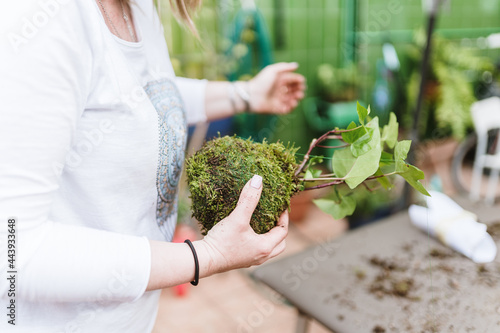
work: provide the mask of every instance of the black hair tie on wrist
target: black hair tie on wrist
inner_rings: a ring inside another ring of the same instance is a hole
[[[193,286],[197,286],[199,281],[199,263],[196,251],[192,243],[189,239],[187,239],[183,242],[188,244],[193,254],[195,263],[195,273],[194,280],[190,282]]]

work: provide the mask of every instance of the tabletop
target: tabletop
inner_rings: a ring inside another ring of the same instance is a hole
[[[254,271],[253,276],[281,294],[302,312],[315,319],[334,332],[340,333],[387,332],[500,332],[500,259],[498,255],[493,263],[478,264],[446,247],[412,225],[406,211],[375,223],[352,231],[334,240],[309,248],[302,252],[260,267]],[[477,214],[480,222],[486,223],[498,247],[500,243],[500,206],[486,206],[479,204],[472,204],[466,200],[456,200],[461,206]]]

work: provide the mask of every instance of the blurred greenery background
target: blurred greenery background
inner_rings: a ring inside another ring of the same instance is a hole
[[[421,0],[254,0],[266,25],[274,62],[293,61],[300,63],[299,72],[307,77],[310,97],[318,94],[318,70],[323,63],[335,69],[355,66],[358,85],[355,98],[373,106],[377,80],[386,78],[380,71],[383,44],[387,42],[393,44],[401,63],[400,76],[403,82],[382,83],[393,98],[397,84],[407,84],[415,66],[408,54],[409,47],[415,44],[415,32],[426,27],[426,17]],[[239,65],[238,60],[249,50],[238,44],[250,44],[260,37],[245,30],[231,42],[231,37],[234,33],[236,16],[242,5],[253,1],[205,0],[202,7],[196,14],[195,21],[201,37],[199,41],[173,18],[168,7],[168,1],[163,1],[162,18],[166,37],[176,73],[181,76],[219,80],[228,78],[246,78],[246,75],[234,77],[234,73]],[[484,37],[500,31],[500,0],[451,0],[441,11],[437,24],[437,34],[463,48],[473,49],[476,54],[496,60],[500,51],[486,49]],[[271,141],[279,140],[295,142],[304,149],[316,133],[308,127],[304,114],[304,102],[292,114],[273,121],[265,135]],[[255,74],[259,68],[253,68],[248,74]],[[410,103],[402,107],[411,108]]]
[[[168,1],[162,1],[161,15],[168,46],[176,74],[180,76],[213,80],[249,79],[264,65],[271,62],[299,62],[298,72],[306,77],[308,86],[307,97],[292,114],[280,117],[266,116],[259,120],[242,115],[232,120],[231,127],[239,136],[251,136],[258,140],[293,142],[305,152],[311,140],[334,126],[344,126],[357,118],[354,103],[357,99],[366,107],[369,103],[384,123],[389,111],[395,111],[404,137],[411,126],[418,88],[420,63],[424,47],[427,16],[424,6],[425,0],[205,0],[194,19],[201,38],[197,40],[187,28],[178,23],[171,14]],[[471,103],[485,94],[483,85],[490,87],[498,73],[495,65],[500,59],[500,49],[488,48],[487,36],[500,32],[500,0],[448,0],[439,13],[427,85],[425,89],[420,135],[423,140],[435,141],[445,136],[460,140],[473,129],[469,111]],[[359,191],[357,199],[364,210],[361,219],[373,219],[379,206],[382,210],[399,197],[395,190],[390,197],[389,192],[376,196],[368,196],[366,191]],[[215,124],[210,135],[216,135],[218,130],[227,135],[227,124]],[[331,156],[331,150],[315,153]],[[253,2],[258,10],[257,15],[251,10]],[[399,65],[394,70],[394,54]]]

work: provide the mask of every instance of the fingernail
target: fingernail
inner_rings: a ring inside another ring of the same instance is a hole
[[[254,188],[259,189],[262,185],[262,177],[258,175],[254,175],[251,180],[251,181],[250,185]]]

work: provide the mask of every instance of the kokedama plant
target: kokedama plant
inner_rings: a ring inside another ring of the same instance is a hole
[[[367,183],[372,180],[380,183],[386,190],[392,187],[390,176],[398,174],[422,194],[430,195],[419,181],[424,178],[423,172],[405,161],[411,142],[407,140],[397,142],[398,126],[395,114],[391,113],[389,123],[379,129],[378,117],[369,118],[370,108],[366,109],[358,104],[359,125],[353,122],[345,129],[332,129],[317,139],[313,139],[306,154],[300,163],[296,162],[296,148],[278,143],[259,143],[228,136],[217,138],[207,142],[199,151],[187,160],[186,170],[192,201],[193,216],[200,221],[204,234],[234,210],[240,193],[245,184],[255,173],[263,176],[263,189],[260,201],[253,214],[250,224],[256,233],[265,233],[275,226],[281,213],[290,207],[290,197],[298,192],[333,186],[334,190],[331,196],[313,201],[317,206],[337,219],[353,214],[356,204],[352,196],[352,190],[362,184],[370,189]],[[336,149],[331,159],[333,173],[323,174],[321,170],[314,167],[322,158],[310,155],[315,147],[326,147],[321,144],[328,139],[339,139],[344,143]]]

